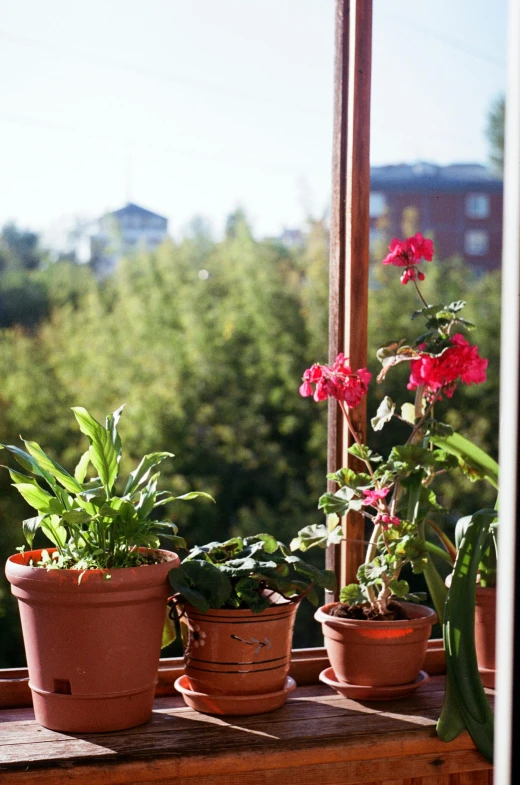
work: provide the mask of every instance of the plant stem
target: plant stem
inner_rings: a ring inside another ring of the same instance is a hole
[[[413,278],[413,282],[418,295],[420,299],[423,304],[430,312],[433,316],[433,313],[430,308],[430,307],[424,298],[421,292],[417,283],[417,279]]]
[[[343,413],[349,430],[355,442],[362,451],[364,446],[361,441],[350,420],[348,407],[345,405],[344,401],[338,401],[338,402]],[[375,476],[369,460],[362,459],[366,466],[373,481],[375,481]]]

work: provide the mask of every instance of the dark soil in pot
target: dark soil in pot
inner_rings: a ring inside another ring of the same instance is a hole
[[[395,601],[388,604],[388,611],[384,615],[376,611],[369,605],[351,605],[339,603],[330,610],[329,614],[334,617],[357,620],[389,621],[400,620],[404,620],[412,618],[405,608]]]

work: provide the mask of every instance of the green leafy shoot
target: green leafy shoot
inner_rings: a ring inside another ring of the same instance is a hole
[[[189,500],[200,497],[214,501],[210,495],[202,492],[190,492],[176,498],[166,491],[158,491],[157,486],[160,474],[155,468],[166,459],[174,456],[169,451],[145,455],[126,482],[121,496],[117,494],[116,488],[123,445],[117,429],[123,407],[108,415],[105,428],[82,407],[75,407],[73,411],[81,431],[89,439],[89,449],[81,456],[73,475],[53,460],[36,442],[24,440],[26,450],[10,445],[2,445],[23,468],[26,474],[7,466],[14,486],[23,498],[38,514],[23,521],[23,534],[31,548],[37,532],[42,531],[57,550],[47,553],[44,566],[50,569],[109,569],[147,563],[146,551],[159,549],[164,540],[176,548],[186,548],[184,539],[178,535],[177,526],[170,520],[154,520],[154,509],[177,499]],[[85,481],[90,462],[98,473],[97,479]],[[43,480],[47,489],[39,484]]]

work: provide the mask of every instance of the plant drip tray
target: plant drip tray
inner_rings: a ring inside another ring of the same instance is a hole
[[[322,682],[331,687],[344,697],[360,701],[380,701],[393,700],[406,697],[420,686],[428,682],[430,678],[426,672],[420,671],[416,680],[408,684],[389,686],[375,686],[351,684],[337,681],[335,675],[333,668],[329,667],[320,673],[319,678]]]
[[[264,694],[233,695],[211,694],[197,692],[191,689],[187,675],[182,675],[174,682],[175,689],[182,694],[185,702],[188,706],[202,713],[221,715],[248,715],[265,713],[281,707],[285,702],[288,694],[295,689],[296,683],[292,677],[287,676],[282,690]]]

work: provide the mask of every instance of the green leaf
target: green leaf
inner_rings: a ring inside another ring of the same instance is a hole
[[[28,483],[13,483],[13,485],[18,491],[29,505],[33,507],[41,513],[55,513],[60,514],[64,512],[64,508],[59,501],[44,490],[39,486]]]
[[[429,439],[437,446],[457,457],[460,465],[467,476],[471,479],[487,479],[493,487],[498,489],[499,471],[499,467],[496,461],[483,450],[468,439],[457,433],[446,436],[442,436],[435,433],[431,433]]]
[[[23,440],[28,452],[37,462],[41,469],[47,472],[57,479],[69,492],[76,494],[82,492],[83,488],[81,484],[56,462],[48,456],[36,442]]]
[[[223,606],[232,594],[233,587],[228,577],[222,573],[220,569],[209,562],[194,560],[184,562],[180,567],[172,569],[169,574],[169,581],[173,588],[182,595],[189,602],[203,612],[207,611],[210,607],[217,609]]]
[[[416,414],[415,407],[411,402],[407,402],[402,405],[401,410],[401,418],[410,424],[415,425]]]
[[[384,425],[392,419],[395,411],[395,403],[386,395],[380,404],[377,410],[376,416],[371,419],[371,424],[374,431],[381,431]]]
[[[39,529],[43,520],[44,516],[37,516],[27,519],[23,520],[22,524],[23,532],[24,536],[30,547],[32,547],[33,542],[36,531]]]
[[[46,535],[54,544],[57,548],[62,548],[66,545],[68,534],[68,532],[65,526],[61,525],[62,519],[61,515],[45,515],[43,519],[41,526]]]
[[[394,579],[389,582],[389,588],[392,593],[395,597],[403,599],[408,596],[409,592],[409,585],[407,581],[403,580],[398,580]]]
[[[343,587],[340,593],[340,601],[348,605],[360,604],[366,601],[366,598],[363,593],[360,586],[357,584],[350,584],[344,587]]]
[[[235,587],[235,592],[242,606],[245,605],[256,614],[261,612],[270,606],[269,598],[261,593],[258,581],[252,578],[245,577],[238,581]]]
[[[173,458],[174,454],[167,452],[154,452],[144,456],[136,469],[130,474],[124,491],[124,495],[132,495],[142,485],[148,480],[153,469],[167,458]]]
[[[4,444],[0,447],[7,449],[14,457],[19,464],[25,469],[35,475],[43,478],[54,491],[56,484],[54,477],[48,472],[43,469],[33,457],[21,449],[13,445],[8,445]]]
[[[323,509],[326,515],[333,513],[342,516],[351,510],[360,510],[363,506],[363,499],[358,497],[353,490],[345,486],[334,493],[326,493],[321,496],[318,503],[318,509]]]
[[[83,453],[75,469],[74,476],[78,483],[84,483],[88,466],[90,463],[90,451],[88,450]]]
[[[173,500],[191,500],[197,498],[204,498],[215,503],[215,499],[209,493],[203,492],[197,492],[193,491],[173,498]]]
[[[85,510],[73,509],[63,513],[62,518],[65,523],[73,527],[80,527],[87,523],[91,520],[91,516]]]
[[[304,552],[313,547],[325,548],[332,544],[338,544],[343,539],[343,532],[341,526],[337,525],[330,531],[327,524],[312,524],[299,531],[297,536],[291,542],[290,547],[291,551],[300,550]],[[327,517],[333,519],[333,513]]]
[[[164,534],[163,532],[159,532],[159,537],[164,540],[167,540],[173,547],[177,549],[181,549],[185,550],[187,546],[185,539],[182,537],[175,535]],[[157,544],[155,547],[159,547],[160,543],[158,540],[156,540]]]
[[[375,453],[368,447],[364,445],[353,444],[352,446],[348,448],[348,452],[354,456],[366,462],[375,463],[382,461],[382,457]]]
[[[15,470],[7,466],[2,465],[1,468],[7,469],[14,484],[15,483],[28,483],[33,485],[38,488],[40,487],[36,479]]]
[[[176,497],[174,496],[169,496],[165,498],[161,498],[154,506],[161,506],[173,501],[182,500],[189,500],[200,497],[205,498],[213,502],[215,502],[214,498],[210,494],[203,492],[190,492]]]
[[[120,462],[122,451],[122,445],[120,437],[117,431],[117,426],[125,405],[124,404],[106,417],[106,430],[110,433],[112,441],[118,457],[118,463]]]
[[[257,543],[265,553],[270,554],[274,553],[279,549],[279,544],[275,537],[269,534],[263,533],[261,534],[255,535],[245,538],[243,542],[246,547],[250,546],[255,543]]]
[[[73,411],[82,433],[88,437],[90,444],[90,459],[99,475],[105,489],[109,494],[115,482],[118,472],[118,456],[117,451],[112,441],[112,434],[99,423],[82,407],[72,407]]]
[[[166,647],[175,641],[177,636],[176,631],[176,626],[174,620],[170,616],[170,610],[171,609],[167,608],[164,622],[162,635],[161,648],[162,649]]]

